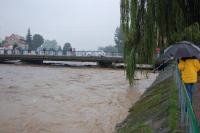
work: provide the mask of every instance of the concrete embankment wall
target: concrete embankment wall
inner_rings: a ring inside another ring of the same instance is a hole
[[[149,88],[146,91],[142,96],[138,102],[130,109],[130,113],[128,117],[121,123],[119,123],[116,127],[116,133],[177,133],[181,132],[178,128],[179,121],[178,104],[178,90],[176,86],[175,78],[173,76],[173,68],[171,72],[164,73],[166,74],[165,76],[162,72],[158,77],[157,81]]]

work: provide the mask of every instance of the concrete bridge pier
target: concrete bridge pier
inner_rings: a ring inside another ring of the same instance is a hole
[[[21,60],[21,62],[34,64],[43,64],[43,60]]]
[[[3,62],[7,60],[1,59],[0,58],[0,62]]]
[[[98,66],[103,67],[112,67],[112,62],[102,61],[98,61],[97,64]]]

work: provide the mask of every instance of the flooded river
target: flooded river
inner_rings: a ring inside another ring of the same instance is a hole
[[[148,79],[138,73],[138,77],[142,79],[133,88],[129,88],[128,82],[125,79],[125,75],[124,70],[105,69],[97,68],[74,68],[64,67],[42,66],[21,65],[5,64],[0,64],[0,133],[111,133],[114,131],[115,125],[125,119],[128,114],[128,110],[139,97],[146,87],[147,87],[152,83],[156,76],[157,75],[150,74]]]

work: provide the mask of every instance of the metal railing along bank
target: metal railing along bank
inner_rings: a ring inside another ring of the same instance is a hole
[[[182,81],[179,69],[178,70],[178,66],[176,63],[176,81],[179,92],[179,99],[180,115],[180,123],[182,130],[183,128],[186,133],[199,133],[199,130],[197,120],[194,113],[192,106],[184,84]]]

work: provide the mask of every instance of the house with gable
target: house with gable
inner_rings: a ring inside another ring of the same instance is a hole
[[[28,45],[27,45],[24,37],[14,34],[13,34],[9,36],[6,36],[4,41],[2,45],[4,48],[11,49],[16,48],[24,50],[27,49]]]

